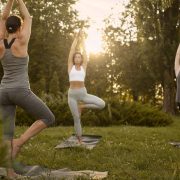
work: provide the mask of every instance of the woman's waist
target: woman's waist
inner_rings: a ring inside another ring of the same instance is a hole
[[[70,89],[75,89],[84,88],[85,86],[85,85],[84,81],[70,81]]]
[[[30,83],[28,78],[15,79],[7,78],[2,78],[0,85],[0,88],[28,88],[30,87]]]
[[[8,76],[4,75],[2,78],[1,83],[12,84],[16,84],[20,83],[21,84],[26,83],[24,84],[29,83],[29,77],[30,76],[26,75],[22,76],[24,75],[20,76],[21,75],[13,76]]]

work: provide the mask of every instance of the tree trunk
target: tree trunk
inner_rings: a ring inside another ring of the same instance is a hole
[[[112,116],[111,105],[112,104],[108,103],[108,109],[109,119],[112,120]]]
[[[137,102],[138,100],[138,96],[139,98],[138,93],[138,92],[133,90],[132,91],[133,101]]]
[[[175,102],[175,98],[176,88],[174,78],[175,78],[174,73],[174,62],[175,52],[173,48],[173,47],[177,47],[173,45],[176,44],[178,44],[178,32],[179,30],[177,28],[179,16],[179,0],[173,0],[172,3],[171,7],[167,8],[164,12],[164,17],[163,24],[161,21],[162,26],[164,43],[163,48],[164,55],[166,59],[166,64],[165,68],[169,68],[167,69],[165,69],[163,76],[163,88],[164,92],[163,109],[166,112],[173,114],[175,114],[176,106]]]
[[[163,111],[164,111],[171,114],[175,114],[176,105],[175,104],[175,86],[174,77],[173,77],[169,74],[168,70],[165,70],[164,75],[163,93],[164,98],[163,101]]]

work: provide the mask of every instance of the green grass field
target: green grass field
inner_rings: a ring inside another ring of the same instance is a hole
[[[103,137],[101,141],[95,149],[90,151],[85,149],[79,148],[60,150],[55,150],[54,147],[65,138],[71,135],[73,131],[73,127],[59,127],[46,129],[39,135],[28,142],[23,148],[17,160],[31,165],[39,164],[54,169],[58,169],[67,167],[73,170],[85,170],[85,169],[101,171],[109,171],[109,175],[107,179],[144,179],[142,180],[151,179],[165,179],[169,180],[180,179],[180,149],[173,147],[167,143],[170,141],[175,140],[180,141],[180,119],[175,117],[175,121],[171,126],[154,128],[125,126],[101,127],[84,127],[84,133],[102,135]],[[27,127],[16,127],[16,135],[19,136]]]

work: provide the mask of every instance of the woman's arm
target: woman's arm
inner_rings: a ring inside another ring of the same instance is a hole
[[[9,17],[10,13],[11,10],[14,2],[14,0],[8,0],[8,1],[5,7],[1,16],[0,23],[0,39],[4,39],[5,38],[6,28],[5,24],[8,17]]]
[[[28,43],[29,39],[30,39],[31,31],[32,22],[32,18],[26,6],[23,1],[24,0],[17,0],[18,5],[19,3],[20,13],[22,14],[24,22],[23,21],[22,30],[20,32],[20,39],[22,43]]]
[[[177,77],[180,70],[180,45],[179,43],[179,47],[178,47],[175,59],[175,71],[176,77]]]
[[[88,59],[85,45],[85,36],[84,32],[81,31],[81,44],[82,48],[83,62],[82,67],[83,65],[83,67],[85,71],[87,67]]]
[[[68,74],[71,70],[73,65],[73,56],[76,50],[76,49],[78,42],[79,37],[79,33],[78,33],[75,38],[71,46],[71,47],[68,60]]]

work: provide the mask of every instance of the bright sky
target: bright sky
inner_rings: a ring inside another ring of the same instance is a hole
[[[124,9],[123,4],[128,2],[130,0],[78,0],[76,4],[76,8],[79,12],[79,15],[81,19],[87,19],[89,17],[93,22],[102,24],[102,22],[111,12],[111,8],[116,9],[116,8],[118,4],[118,10],[116,10],[120,12]]]
[[[101,33],[100,31],[104,24],[103,25],[103,20],[108,17],[112,12],[115,17],[117,13],[117,17],[119,13],[124,11],[124,4],[126,4],[130,1],[128,0],[78,0],[75,6],[75,8],[79,13],[79,18],[82,19],[86,19],[84,20],[90,19],[90,27],[88,30],[88,37],[86,41],[86,43],[87,51],[93,53],[97,53],[102,51],[102,40]]]
[[[118,14],[124,11],[124,4],[126,4],[130,1],[128,0],[78,0],[75,6],[75,8],[79,13],[79,18],[87,20],[88,18],[90,21],[90,27],[88,30],[88,36],[86,42],[86,46],[88,53],[97,53],[102,51],[103,44],[101,35],[101,31],[100,31],[104,24],[103,25],[103,20],[107,18],[109,15],[113,13],[113,16],[117,16],[118,18]]]

